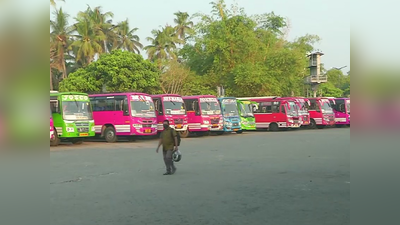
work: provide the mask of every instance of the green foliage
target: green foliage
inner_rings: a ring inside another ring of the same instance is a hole
[[[87,67],[78,69],[75,73],[71,73],[69,77],[61,82],[59,87],[60,91],[100,92],[102,89],[104,83],[107,87],[107,91],[136,91],[150,93],[157,93],[160,91],[159,80],[159,71],[154,64],[142,58],[142,56],[131,52],[119,50],[115,50],[108,54],[103,54],[97,61],[92,63]]]
[[[333,88],[341,90],[342,94],[338,97],[346,97],[350,95],[350,75],[344,75],[342,71],[340,70],[335,69],[331,69],[326,72],[326,74],[328,77],[328,84],[326,85],[321,85],[320,87],[322,91],[331,90],[335,93],[339,93],[337,91],[333,90],[332,86]],[[321,88],[325,88],[324,90]],[[330,93],[330,91],[327,92]],[[327,96],[329,95],[324,95]]]
[[[343,90],[334,86],[334,84],[327,82],[328,83],[321,84],[320,87],[320,92],[321,92],[323,97],[342,97],[343,95]]]
[[[306,52],[313,49],[312,45],[319,40],[318,36],[312,35],[307,35],[289,43],[281,37],[281,30],[287,26],[284,18],[271,13],[253,16],[246,15],[243,11],[237,16],[225,7],[224,0],[216,3],[212,3],[214,16],[200,15],[201,21],[194,27],[197,35],[193,37],[194,44],[186,44],[179,54],[188,66],[199,75],[207,79],[207,87],[213,89],[217,86],[224,86],[227,95],[240,96],[280,95],[284,96],[303,95],[303,80],[305,75],[304,70],[307,66]]]
[[[52,22],[52,38],[50,61],[54,72],[49,75],[53,80],[53,87],[59,86],[59,90],[93,92],[99,92],[105,84],[108,91],[141,91],[149,93],[178,93],[182,95],[216,94],[218,86],[224,86],[227,95],[236,96],[262,96],[266,95],[295,96],[304,95],[304,77],[309,75],[307,70],[308,60],[305,56],[320,39],[317,35],[307,34],[292,41],[284,39],[289,28],[285,18],[272,12],[259,15],[247,15],[242,8],[232,7],[228,9],[224,0],[217,0],[211,3],[210,15],[200,14],[195,15],[199,20],[198,24],[193,23],[189,14],[185,12],[175,12],[174,26],[168,25],[158,30],[152,30],[152,36],[146,39],[152,43],[144,48],[140,43],[140,38],[134,34],[138,29],[131,27],[127,20],[116,24],[111,21],[113,14],[109,12],[104,12],[98,7],[81,12],[75,17],[77,22],[72,29],[62,20]],[[328,71],[328,84],[321,85],[321,91],[327,96],[350,95],[350,76],[345,76],[337,71]],[[146,50],[149,61],[132,52],[139,52],[142,47]],[[100,54],[99,60],[92,62],[94,56]],[[66,17],[58,10],[59,18]],[[59,77],[65,78],[58,86]],[[127,51],[118,51],[114,49],[122,49]]]

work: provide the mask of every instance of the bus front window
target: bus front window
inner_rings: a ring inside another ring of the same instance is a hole
[[[251,104],[242,103],[238,103],[240,104],[241,112],[241,116],[244,117],[254,117],[254,115],[251,108]]]
[[[163,101],[163,104],[166,116],[167,115],[185,115],[186,113],[185,107],[183,101]]]
[[[202,115],[214,115],[221,114],[221,110],[218,102],[202,102],[200,103],[201,111]]]
[[[66,120],[92,120],[92,111],[90,102],[78,101],[64,101],[62,102],[62,106],[63,118]]]
[[[156,117],[154,103],[151,101],[145,100],[147,101],[131,101],[131,113],[132,117]]]

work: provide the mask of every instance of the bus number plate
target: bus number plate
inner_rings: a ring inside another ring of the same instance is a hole
[[[151,129],[145,129],[145,133],[151,133]]]
[[[182,125],[180,124],[175,126],[179,129],[182,128]]]
[[[89,136],[89,134],[87,133],[80,133],[79,136]]]
[[[238,131],[240,129],[234,129],[234,131]]]

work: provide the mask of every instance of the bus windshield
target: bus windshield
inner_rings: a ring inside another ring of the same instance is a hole
[[[214,115],[221,114],[221,110],[218,102],[202,102],[200,103],[201,111],[202,115]]]
[[[185,107],[183,101],[165,101],[164,99],[163,103],[164,109],[166,115],[185,115],[186,113]]]
[[[224,102],[223,113],[225,117],[235,116],[239,116],[239,113],[237,108],[236,101],[232,103],[225,103]]]
[[[322,112],[333,112],[333,111],[330,105],[329,100],[325,101],[321,101],[321,106]]]
[[[62,101],[63,119],[68,120],[91,120],[93,119],[92,115],[92,111],[90,102],[80,101]]]
[[[297,111],[298,107],[295,102],[291,101],[288,101],[288,105],[286,105],[290,107],[287,107],[287,114],[289,114],[293,116],[297,116]]]
[[[241,103],[239,103],[241,110],[241,116],[244,117],[254,117],[254,114],[252,113],[251,104]]]
[[[147,101],[131,101],[131,113],[132,117],[156,117],[154,106],[154,103],[151,101],[145,100]]]

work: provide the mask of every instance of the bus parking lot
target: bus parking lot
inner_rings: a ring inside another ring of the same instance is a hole
[[[102,140],[87,142],[77,145],[65,143],[50,149],[50,224],[66,225],[75,224],[149,224],[153,225],[186,224],[196,225],[211,224],[283,224],[288,225],[313,224],[326,225],[349,224],[350,218],[350,128],[331,128],[322,130],[309,130],[278,132],[246,132],[239,134],[184,138],[180,148],[183,155],[182,161],[176,164],[178,172],[171,176],[161,176],[165,169],[161,154],[156,154],[157,139],[130,141],[122,141],[115,143],[107,143]]]

